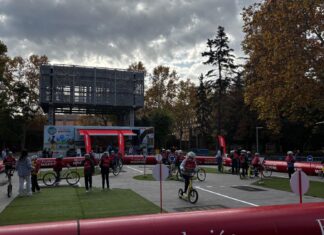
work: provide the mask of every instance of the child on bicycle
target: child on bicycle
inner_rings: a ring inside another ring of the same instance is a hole
[[[104,153],[101,158],[100,161],[99,165],[101,169],[102,181],[102,189],[104,190],[105,181],[106,181],[107,189],[109,189],[109,169],[111,165],[111,161],[109,157],[108,152],[104,152]]]
[[[63,155],[60,155],[56,157],[55,162],[53,169],[53,170],[56,174],[56,178],[55,183],[58,184],[60,180],[60,174],[62,170],[64,165],[63,162]]]
[[[91,191],[92,189],[92,176],[94,172],[94,163],[89,154],[85,154],[85,159],[82,163],[82,164],[84,167],[84,174],[85,182],[86,192],[88,192],[90,188]]]
[[[37,177],[40,167],[41,166],[39,161],[37,161],[37,156],[35,155],[33,156],[32,157],[32,167],[31,178],[32,190],[33,194],[37,189],[37,192],[40,192],[40,186],[39,188]]]
[[[10,171],[14,169],[15,169],[16,161],[17,160],[13,157],[13,153],[11,151],[7,153],[9,154],[4,158],[3,163],[5,166],[5,173],[8,178],[8,176]]]
[[[183,160],[180,166],[180,169],[183,177],[185,181],[184,190],[184,196],[186,196],[190,180],[193,176],[195,173],[197,169],[197,164],[195,159],[196,155],[194,152],[188,152],[186,157],[185,160]]]

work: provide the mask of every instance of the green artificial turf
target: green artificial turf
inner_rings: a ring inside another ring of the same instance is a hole
[[[266,178],[258,181],[252,184],[268,188],[291,192],[290,183],[289,179],[285,178],[280,178],[275,177],[271,178]],[[324,182],[314,181],[310,181],[310,184],[308,192],[305,195],[322,198],[324,198]]]
[[[131,190],[125,189],[115,189],[103,191],[96,189],[87,193],[86,193],[84,188],[66,187],[57,187],[51,188],[42,189],[40,193],[36,193],[29,197],[16,197],[10,204],[0,215],[0,225],[31,223],[67,220],[121,216],[158,213],[160,208]]]

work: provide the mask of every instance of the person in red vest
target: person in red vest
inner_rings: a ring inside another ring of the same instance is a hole
[[[104,153],[101,158],[100,161],[99,165],[101,169],[102,181],[102,189],[104,190],[105,186],[105,182],[106,180],[107,189],[109,189],[110,188],[109,183],[109,169],[111,166],[111,159],[109,157],[108,152],[104,152]]]
[[[32,188],[32,192],[35,193],[35,191],[40,192],[40,188],[38,184],[37,176],[40,168],[41,166],[40,162],[38,161],[37,160],[37,156],[35,155],[33,156],[32,157],[32,165],[31,180]]]
[[[62,170],[64,165],[63,162],[63,155],[60,155],[56,157],[55,162],[53,169],[56,174],[56,182],[55,180],[56,185],[59,183],[60,179],[60,174]]]
[[[180,169],[183,177],[185,181],[184,188],[184,196],[186,196],[189,183],[190,179],[194,176],[195,173],[197,168],[197,164],[195,159],[196,155],[194,152],[188,152],[186,157],[185,160],[183,160],[180,166]]]
[[[260,158],[260,154],[259,153],[255,153],[254,157],[253,158],[251,163],[254,168],[254,174],[257,178],[258,175],[258,171],[259,173],[262,169],[262,166]]]
[[[91,159],[89,154],[84,154],[85,158],[83,162],[82,160],[82,164],[84,167],[84,174],[85,182],[86,192],[89,192],[87,191],[92,190],[92,176],[94,172],[94,164],[92,159]]]
[[[16,160],[14,157],[12,152],[11,151],[7,153],[9,154],[4,158],[3,163],[5,166],[5,173],[8,178],[9,171],[13,170],[14,168],[15,170]]]
[[[289,179],[291,178],[291,176],[294,172],[294,167],[295,159],[293,155],[293,152],[292,151],[288,151],[285,160],[287,163],[287,167]]]

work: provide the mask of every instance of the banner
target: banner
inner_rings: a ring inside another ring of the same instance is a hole
[[[218,135],[218,141],[219,147],[222,147],[223,149],[223,153],[226,154],[226,145],[224,136]]]

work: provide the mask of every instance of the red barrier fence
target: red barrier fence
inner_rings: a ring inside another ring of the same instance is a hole
[[[281,205],[218,210],[201,211],[177,213],[171,213],[148,215],[85,220],[75,221],[43,223],[36,224],[4,226],[0,227],[0,235],[51,235],[58,234],[63,235],[71,234],[94,235],[120,234],[145,235],[151,234],[160,235],[164,234],[191,235],[216,234],[245,235],[257,234],[268,235],[285,235],[289,234],[300,235],[324,235],[324,203],[311,203],[307,204]]]

